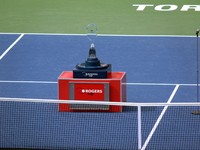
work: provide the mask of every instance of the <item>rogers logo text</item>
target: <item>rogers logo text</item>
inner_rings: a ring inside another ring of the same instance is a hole
[[[93,73],[81,72],[83,73],[85,77],[93,77],[98,76],[98,73]]]
[[[81,92],[83,93],[87,93],[85,94],[90,93],[88,94],[100,93],[100,94],[104,92],[100,89],[82,89]]]

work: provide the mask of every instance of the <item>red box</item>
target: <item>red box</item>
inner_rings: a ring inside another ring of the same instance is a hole
[[[87,79],[73,78],[73,72],[71,71],[65,71],[60,75],[58,79],[58,83],[59,99],[62,100],[85,100],[100,101],[121,102],[125,102],[126,100],[126,73],[124,72],[112,72],[108,73],[108,78],[104,79]],[[82,111],[113,112],[122,112],[122,106],[110,106],[102,105],[94,106],[96,105],[70,104],[59,104],[59,111],[62,112],[73,112]]]

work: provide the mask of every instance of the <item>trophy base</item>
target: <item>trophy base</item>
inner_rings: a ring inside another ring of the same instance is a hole
[[[93,79],[91,78],[96,79],[103,79],[107,78],[108,74],[108,72],[111,72],[111,64],[108,64],[108,67],[104,69],[100,69],[96,68],[90,69],[84,68],[86,69],[76,69],[78,68],[73,69],[73,78],[84,78]]]

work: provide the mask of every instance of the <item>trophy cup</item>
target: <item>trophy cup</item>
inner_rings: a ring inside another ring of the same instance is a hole
[[[107,73],[111,71],[111,64],[109,64],[101,63],[99,59],[98,59],[96,55],[96,51],[94,42],[97,36],[98,29],[96,25],[94,24],[88,24],[86,28],[85,28],[87,32],[87,37],[91,43],[90,50],[89,48],[89,53],[88,57],[85,62],[81,63],[82,64],[77,64],[75,68],[73,70],[73,77],[76,78],[107,78]]]

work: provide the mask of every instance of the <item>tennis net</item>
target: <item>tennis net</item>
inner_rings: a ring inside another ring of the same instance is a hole
[[[68,100],[64,101],[49,99],[38,99],[16,98],[4,98],[0,97],[0,148],[3,149],[9,148],[28,149],[52,149],[87,150],[128,150],[147,149],[151,150],[170,149],[177,149],[186,150],[190,149],[197,150],[200,146],[200,115],[192,115],[192,111],[200,109],[200,103],[140,103],[118,102],[108,102],[86,101]],[[61,103],[82,105],[109,106],[123,106],[123,112],[119,113],[91,112],[59,112],[58,105]]]

